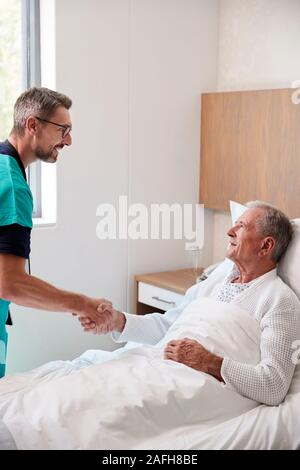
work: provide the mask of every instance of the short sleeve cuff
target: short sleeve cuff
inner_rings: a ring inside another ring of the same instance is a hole
[[[30,252],[30,248],[31,228],[22,226],[18,224],[11,224],[13,225],[0,226],[0,253],[13,254],[11,255],[19,256],[28,260]]]

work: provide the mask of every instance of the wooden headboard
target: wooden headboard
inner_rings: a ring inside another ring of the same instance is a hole
[[[290,89],[214,93],[202,94],[200,189],[200,202],[206,207],[228,212],[230,199],[243,203],[250,200],[259,199],[273,204],[280,208],[290,217],[300,217],[300,104],[293,104],[292,97],[296,90]]]

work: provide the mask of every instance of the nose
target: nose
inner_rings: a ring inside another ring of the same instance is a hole
[[[69,146],[72,144],[72,138],[71,133],[68,133],[66,137],[63,138],[63,144]]]
[[[236,225],[233,226],[228,230],[227,235],[230,237],[235,237],[236,235]]]

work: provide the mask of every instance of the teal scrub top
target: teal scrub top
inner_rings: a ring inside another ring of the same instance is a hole
[[[25,179],[21,169],[16,159],[11,156],[0,154],[0,227],[15,224],[32,229],[32,220],[33,200],[31,191]],[[6,322],[8,315],[8,307],[10,302],[7,300],[0,299],[0,377],[4,376],[5,370],[7,347],[7,339]]]

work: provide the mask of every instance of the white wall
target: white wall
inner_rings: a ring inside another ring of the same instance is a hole
[[[218,2],[198,0],[136,0],[131,3],[131,46],[130,89],[129,178],[129,196],[131,202],[141,202],[149,206],[150,203],[198,203],[199,191],[200,118],[199,105],[201,92],[213,90],[216,84],[217,46],[218,34]],[[133,274],[186,267],[189,260],[182,240],[129,241],[128,264],[128,298],[132,300]],[[212,246],[208,237],[203,255],[203,262]]]
[[[218,91],[254,89],[264,89],[289,87],[293,81],[300,78],[299,42],[300,38],[300,0],[220,0],[220,23],[219,46],[218,77]]]
[[[220,0],[220,18],[219,41],[218,70],[218,91],[284,88],[290,87],[293,82],[300,79],[300,62],[299,55],[300,33],[300,0]],[[228,215],[216,213],[214,220],[214,228],[213,237],[214,241],[213,260],[217,261],[223,257],[227,243],[224,234],[226,230],[230,225],[230,219]]]
[[[187,266],[187,258],[182,241],[99,241],[96,236],[96,208],[100,203],[107,202],[117,205],[119,194],[128,195],[130,203],[139,202],[147,204],[154,202],[178,203],[198,202],[200,127],[199,100],[200,92],[216,90],[217,79],[218,0],[78,0],[42,0],[42,8],[49,8],[46,24],[51,27],[51,10],[55,20],[55,73],[56,89],[73,97],[73,146],[63,151],[57,166],[57,223],[55,227],[34,229],[32,240],[32,270],[34,274],[63,288],[80,291],[92,296],[104,296],[111,299],[118,309],[130,308],[132,301],[132,280],[135,273]],[[40,312],[13,306],[14,327],[10,329],[8,364],[8,372],[25,370],[50,360],[72,358],[89,348],[111,349],[116,347],[108,337],[96,337],[82,333],[76,320],[68,315]],[[44,75],[44,85],[53,86],[53,67],[48,80]],[[208,244],[204,259],[211,250]]]

